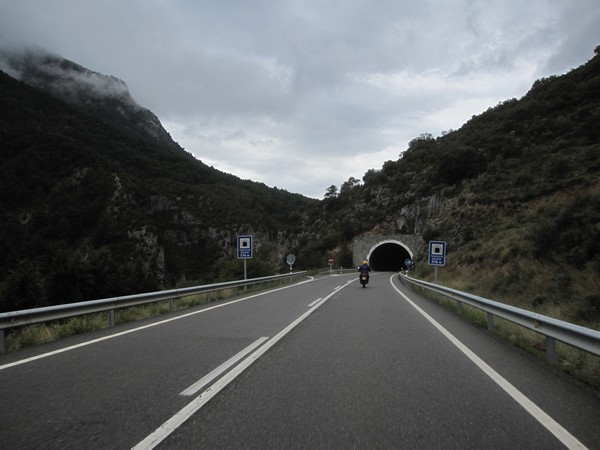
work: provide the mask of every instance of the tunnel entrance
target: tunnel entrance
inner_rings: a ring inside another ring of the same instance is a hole
[[[368,256],[369,264],[374,271],[391,271],[398,272],[403,269],[406,269],[405,262],[406,259],[413,259],[412,252],[403,244],[397,241],[385,241],[378,244],[372,248]]]

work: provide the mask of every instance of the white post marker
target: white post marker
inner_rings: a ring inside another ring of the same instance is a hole
[[[290,253],[290,254],[287,255],[286,260],[287,263],[290,267],[290,274],[292,271],[292,267],[296,260],[296,259],[295,255]]]

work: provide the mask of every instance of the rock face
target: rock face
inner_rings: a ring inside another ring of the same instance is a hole
[[[352,244],[354,263],[360,262],[373,248],[382,243],[393,242],[405,248],[416,258],[424,256],[427,249],[427,243],[423,236],[427,229],[434,228],[443,213],[445,202],[444,196],[440,191],[431,195],[417,199],[401,208],[396,215],[388,217],[386,221],[378,224],[370,230],[355,237]],[[387,197],[387,203],[392,201],[391,197]]]
[[[444,199],[442,194],[438,192],[430,196],[419,199],[412,203],[402,208],[399,213],[396,223],[397,229],[400,233],[407,234],[413,234],[422,235],[427,228],[431,219],[439,215],[443,208],[444,203]]]

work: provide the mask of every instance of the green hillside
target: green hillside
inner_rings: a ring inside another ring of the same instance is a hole
[[[218,278],[239,278],[241,267],[234,257],[236,234],[251,232],[257,236],[258,256],[249,269],[252,276],[273,274],[284,268],[284,254],[293,244],[303,219],[302,213],[314,200],[220,172],[195,159],[172,141],[165,143],[127,121],[109,120],[65,102],[0,73],[0,218],[0,310],[10,310],[153,290],[184,284],[212,282]]]
[[[600,62],[597,48],[595,58],[566,74],[536,81],[524,98],[507,100],[472,118],[460,128],[437,137],[427,134],[415,137],[398,159],[326,191],[325,200],[318,201],[225,174],[203,164],[173,142],[153,114],[133,102],[121,81],[99,78],[121,94],[107,98],[79,85],[72,87],[36,71],[36,62],[28,61],[28,86],[0,72],[0,217],[0,311],[109,296],[240,277],[241,268],[234,255],[236,234],[253,234],[259,245],[249,276],[265,275],[286,270],[285,254],[294,252],[298,269],[323,267],[329,253],[345,268],[352,265],[352,239],[365,233],[410,234],[422,238],[421,256],[430,238],[448,241],[447,265],[439,273],[444,284],[595,328],[600,322]],[[62,66],[73,76],[88,69],[52,57],[43,63]],[[433,275],[423,257],[417,263],[417,273],[425,278]]]
[[[323,203],[334,223],[338,223],[337,236],[348,237],[375,228],[397,233],[416,233],[422,236],[424,246],[431,238],[448,241],[448,263],[440,273],[442,282],[469,291],[575,322],[596,327],[600,326],[600,126],[600,46],[592,60],[562,76],[554,76],[536,81],[524,98],[507,100],[474,117],[459,129],[435,138],[427,133],[415,138],[398,160],[385,163],[381,169],[367,171],[361,183],[351,179]],[[433,199],[439,207],[427,217],[425,228],[406,220],[399,229],[397,219],[417,204],[423,209]],[[422,276],[431,276],[431,269],[422,258],[417,271]]]

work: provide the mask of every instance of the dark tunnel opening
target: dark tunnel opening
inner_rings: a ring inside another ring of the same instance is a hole
[[[374,271],[392,271],[397,272],[405,268],[405,260],[411,258],[409,252],[401,245],[394,243],[385,243],[378,246],[370,253],[369,264]]]

